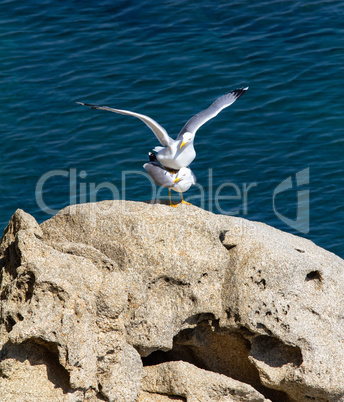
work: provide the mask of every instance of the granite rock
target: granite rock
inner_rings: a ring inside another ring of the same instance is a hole
[[[233,379],[227,376],[198,368],[192,364],[181,361],[173,361],[151,366],[145,368],[145,375],[142,386],[143,392],[138,401],[148,401],[152,395],[176,396],[181,397],[190,402],[209,401],[234,402],[237,401],[260,402],[269,401],[263,395],[258,392],[251,386],[242,382]]]
[[[166,205],[123,201],[104,201],[97,203],[70,206],[40,225],[29,215],[19,209],[11,218],[0,243],[1,293],[0,351],[0,390],[1,400],[41,401],[48,394],[51,401],[128,401],[199,400],[344,401],[344,374],[341,369],[344,353],[343,343],[344,291],[344,261],[305,239],[285,233],[264,224],[211,213],[186,204],[173,208]]]

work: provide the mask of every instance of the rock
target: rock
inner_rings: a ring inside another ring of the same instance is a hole
[[[190,402],[207,401],[226,401],[230,402],[239,401],[262,402],[268,400],[251,386],[235,380],[224,375],[205,370],[198,368],[191,364],[181,361],[174,361],[146,367],[146,375],[143,382],[143,389],[145,393],[139,399],[139,401],[150,400],[146,398],[147,392],[151,394],[179,396]]]
[[[185,397],[180,397],[167,395],[142,391],[138,400],[138,402],[162,402],[181,401],[186,401]]]
[[[1,328],[2,364],[17,354],[19,349],[13,346],[20,345],[31,353],[32,345],[44,350],[49,357],[45,361],[47,372],[56,370],[51,368],[57,365],[67,378],[68,388],[50,378],[57,388],[63,388],[64,393],[68,393],[68,400],[83,401],[88,393],[95,398],[101,395],[113,401],[122,401],[135,400],[140,389],[140,384],[143,373],[141,358],[135,349],[127,343],[124,325],[119,317],[127,302],[126,288],[121,273],[108,271],[96,250],[92,253],[86,248],[87,255],[91,254],[91,258],[82,257],[86,247],[80,245],[80,252],[70,253],[70,243],[65,244],[65,251],[53,247],[36,235],[37,223],[29,216],[22,211],[17,211],[10,223],[3,240],[10,245],[4,251],[1,290],[1,304],[2,324]],[[27,388],[9,387],[8,374],[7,379],[0,382],[0,389],[5,387],[5,394],[15,401],[17,395],[12,393],[11,389],[22,389],[25,397],[33,396],[33,400],[38,397],[35,388],[36,383],[27,383]],[[36,373],[35,364],[31,362],[31,368],[26,367],[26,371]],[[102,261],[97,267],[94,262],[98,259]],[[20,375],[18,386],[23,381]],[[24,360],[18,355],[17,360]]]
[[[312,242],[280,231],[263,224],[227,216],[216,215],[193,206],[180,205],[176,209],[165,205],[118,201],[69,206],[39,226],[31,215],[19,210],[11,218],[0,244],[1,291],[0,354],[0,395],[2,400],[50,401],[136,401],[199,400],[344,401],[344,374],[341,369],[343,358],[344,262],[338,257],[316,246]]]
[[[19,345],[12,345],[6,348],[6,358],[0,362],[0,370],[1,374],[0,381],[0,394],[2,402],[25,401],[29,402],[44,401],[65,401],[70,400],[63,395],[70,390],[68,375],[64,369],[60,366],[58,362],[48,350],[33,342],[29,342]],[[79,391],[75,391],[72,397],[81,396]]]

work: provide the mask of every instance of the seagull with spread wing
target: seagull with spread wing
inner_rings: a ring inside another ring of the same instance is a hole
[[[195,135],[199,128],[208,121],[216,116],[222,110],[232,104],[247,91],[248,87],[234,90],[220,97],[207,108],[194,116],[185,124],[175,141],[170,137],[165,129],[153,119],[145,115],[125,110],[111,108],[106,106],[98,106],[81,102],[77,102],[78,104],[90,107],[92,109],[98,109],[136,117],[143,121],[154,133],[162,146],[153,149],[157,154],[156,156],[158,160],[165,168],[177,171],[183,167],[189,166],[194,159],[196,154],[193,144]]]

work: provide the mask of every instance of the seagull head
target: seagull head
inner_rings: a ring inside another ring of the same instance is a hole
[[[193,134],[189,132],[185,132],[182,136],[182,141],[180,147],[180,149],[189,143],[193,141],[194,137],[194,134]]]
[[[196,183],[196,178],[192,171],[189,168],[183,167],[178,172],[174,180],[173,186],[171,187],[174,191],[182,193],[183,192],[187,191],[192,185]]]
[[[181,180],[182,180],[186,179],[190,177],[190,172],[191,172],[189,168],[183,167],[178,171],[178,172],[175,179],[174,180],[174,184],[175,184]]]

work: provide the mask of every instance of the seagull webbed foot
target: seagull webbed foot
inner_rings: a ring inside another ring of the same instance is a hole
[[[180,203],[183,204],[188,205],[192,205],[192,204],[188,202],[183,199],[182,199]]]

